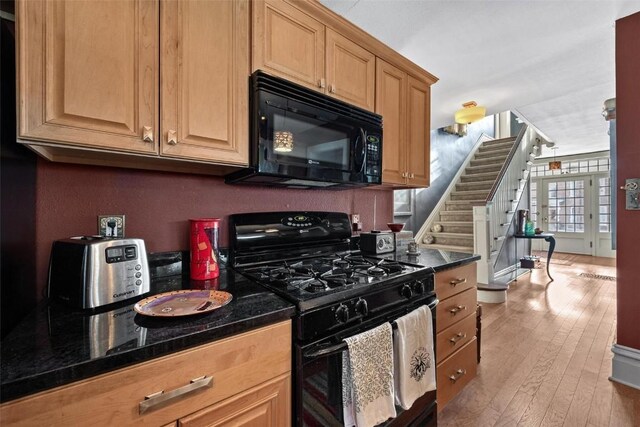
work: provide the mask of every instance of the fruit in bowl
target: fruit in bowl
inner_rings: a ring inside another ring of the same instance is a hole
[[[393,232],[399,232],[403,229],[404,225],[403,223],[387,223],[388,228]]]

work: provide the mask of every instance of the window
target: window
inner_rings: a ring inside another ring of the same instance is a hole
[[[531,177],[538,177],[571,174],[578,173],[601,172],[607,172],[610,168],[610,158],[599,158],[595,159],[570,161],[562,161],[562,165],[560,170],[549,170],[548,163],[540,164],[532,166],[530,170]]]
[[[537,182],[531,182],[530,185],[530,220],[534,223],[534,227],[537,227]]]
[[[584,180],[566,180],[568,181],[550,182],[548,188],[549,231],[554,232],[566,232],[585,233],[584,208],[584,202],[585,198],[584,191]]]
[[[604,177],[598,179],[599,195],[598,199],[599,213],[599,232],[607,233],[611,233],[611,206],[610,181],[609,177]]]

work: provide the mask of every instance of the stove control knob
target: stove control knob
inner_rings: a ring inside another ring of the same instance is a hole
[[[408,284],[404,284],[406,285],[403,285],[400,292],[402,296],[406,297],[404,298],[410,299],[413,295],[413,293],[411,288]]]
[[[340,304],[337,308],[335,312],[335,314],[336,320],[340,323],[346,323],[349,319],[349,310],[347,306],[343,304]]]
[[[355,305],[356,312],[363,316],[365,316],[369,313],[368,305],[367,301],[365,299],[359,298]]]
[[[414,290],[415,290],[417,294],[424,294],[425,292],[425,284],[421,281],[416,281],[414,285]]]

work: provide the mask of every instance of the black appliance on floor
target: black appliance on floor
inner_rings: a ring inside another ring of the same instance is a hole
[[[351,225],[347,214],[331,212],[266,212],[230,215],[230,263],[236,271],[256,281],[297,306],[297,313],[293,320],[293,426],[324,426],[343,425],[342,395],[342,352],[347,348],[344,339],[398,318],[422,305],[430,307],[435,322],[435,307],[438,301],[435,294],[433,269],[418,265],[385,260],[350,251]],[[408,411],[396,406],[398,416],[386,422],[385,426],[435,425],[437,411],[434,391],[421,396]]]

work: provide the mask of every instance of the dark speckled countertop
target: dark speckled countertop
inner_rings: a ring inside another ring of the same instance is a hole
[[[418,248],[419,251],[417,255],[409,254],[405,251],[398,251],[393,253],[378,255],[377,256],[387,259],[391,259],[402,262],[422,265],[428,267],[432,267],[436,272],[452,268],[472,262],[480,260],[481,256],[473,254],[432,249],[422,248]]]
[[[212,341],[290,318],[295,312],[295,307],[262,287],[233,272],[223,270],[217,284],[208,283],[211,288],[230,292],[234,299],[226,306],[205,314],[176,318],[154,318],[141,316],[132,310],[135,300],[127,305],[106,311],[89,314],[68,309],[55,303],[42,303],[1,342],[0,398],[2,402],[90,377]],[[180,275],[154,280],[151,294],[181,289],[197,287],[198,282],[191,283]]]

